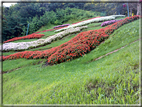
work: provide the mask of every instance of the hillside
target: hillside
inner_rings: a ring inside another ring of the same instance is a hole
[[[140,19],[138,19],[123,25],[116,29],[110,34],[108,38],[103,41],[97,46],[90,51],[70,61],[66,61],[62,63],[56,64],[51,64],[47,63],[47,58],[40,59],[25,59],[23,58],[10,60],[10,59],[3,61],[3,104],[138,104],[140,103],[139,74],[140,76],[139,65],[139,58],[140,48],[139,44],[140,40],[139,33],[139,25]],[[88,28],[84,29],[79,32],[57,39],[46,45],[33,48],[26,50],[20,52],[30,51],[42,51],[55,48],[63,45],[61,44],[67,43],[81,33],[92,30],[98,30],[106,27],[101,27],[102,21],[101,22],[88,24]],[[37,34],[43,34],[46,36],[40,37],[43,39],[49,36],[56,34],[54,31],[42,32],[38,31],[48,30],[43,27],[36,32],[40,32]],[[3,52],[3,56],[11,55],[20,51],[10,51],[8,52]],[[12,41],[14,42],[25,42],[37,40],[38,39],[27,39],[23,40]],[[53,24],[52,26],[48,29],[53,29]],[[70,23],[68,24],[76,23],[77,21]],[[125,19],[123,18],[118,18],[116,19]],[[105,56],[101,58],[104,54]]]

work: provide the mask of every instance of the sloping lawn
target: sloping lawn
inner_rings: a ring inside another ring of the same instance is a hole
[[[59,64],[51,66],[45,65],[46,59],[32,60],[21,59],[13,60],[8,60],[3,62],[3,70],[6,71],[14,69],[12,72],[3,74],[3,103],[6,104],[139,104],[139,97],[140,93],[139,86],[139,74],[140,76],[139,67],[139,57],[140,53],[139,48],[139,41],[133,43],[115,53],[114,53],[96,61],[92,61],[92,60],[121,47],[134,41],[139,39],[139,20],[134,21],[128,24],[124,25],[115,31],[105,42],[101,44],[95,49],[89,53],[79,58],[72,61]],[[17,67],[22,67],[18,69],[16,69]],[[60,44],[56,44],[55,46]]]

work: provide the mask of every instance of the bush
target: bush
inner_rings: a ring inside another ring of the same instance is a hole
[[[106,21],[101,24],[102,27],[108,25],[112,24],[119,21],[123,20],[124,19],[120,19],[118,20],[114,20]]]
[[[64,25],[60,25],[53,27],[55,29],[56,28],[68,26],[71,24],[62,24]]]

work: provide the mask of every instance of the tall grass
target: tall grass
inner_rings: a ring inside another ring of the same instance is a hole
[[[42,64],[36,65],[28,65],[28,66],[9,73],[3,75],[3,98],[4,104],[62,104],[138,104],[139,98],[139,68],[139,41],[118,52],[97,61],[89,63],[80,64],[80,61],[83,57],[73,61],[60,64],[52,66],[42,67]]]

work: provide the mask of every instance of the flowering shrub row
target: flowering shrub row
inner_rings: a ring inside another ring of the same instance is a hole
[[[64,25],[60,25],[53,27],[55,29],[56,28],[68,26],[71,24],[62,24]]]
[[[106,21],[101,24],[102,27],[116,22],[116,20],[112,20],[110,21]]]
[[[113,24],[101,29],[97,30],[92,30],[79,33],[76,37],[73,38],[69,41],[59,46],[52,48],[48,50],[40,51],[28,51],[16,53],[5,57],[3,57],[3,60],[11,59],[26,58],[28,59],[33,58],[33,59],[38,58],[47,58],[48,63],[53,64],[59,63],[67,61],[69,61],[76,58],[81,56],[87,53],[93,49],[95,48],[111,34],[112,34],[114,30],[118,28],[124,24],[128,23],[139,18],[139,17],[140,16],[136,15],[132,17],[128,17],[121,21],[119,21]]]
[[[87,28],[87,26],[83,26],[81,27],[71,28],[56,34],[48,37],[45,39],[39,39],[34,41],[26,42],[12,43],[7,43],[3,44],[3,51],[16,50],[21,50],[35,47],[50,43],[58,38],[60,39],[61,38],[70,34],[76,33],[81,31],[80,30]]]
[[[38,39],[44,36],[44,34],[36,34],[35,33],[25,36],[21,37],[17,37],[10,39],[6,41],[3,42],[5,43],[18,40],[27,39],[31,39],[38,38]]]
[[[83,21],[76,24],[73,24],[65,28],[64,28],[54,31],[57,32],[64,30],[69,29],[72,27],[76,27],[86,25],[94,22],[98,22],[103,21],[115,19],[117,17],[123,17],[126,15],[113,15],[111,16],[107,16],[103,17],[95,18],[88,20]]]
[[[107,25],[112,24],[118,21],[122,20],[124,19],[118,19],[120,20],[116,20],[106,21],[101,24],[102,27]]]

